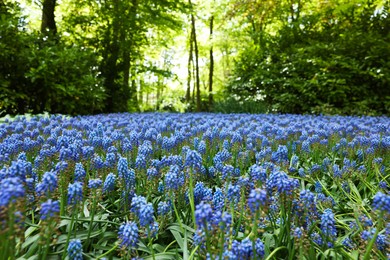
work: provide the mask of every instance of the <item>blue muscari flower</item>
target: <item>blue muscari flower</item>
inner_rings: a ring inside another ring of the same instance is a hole
[[[115,153],[111,152],[110,152],[108,153],[107,153],[104,164],[106,166],[104,167],[110,168],[114,166],[116,162],[116,157]]]
[[[306,140],[302,142],[301,151],[306,153],[310,153],[310,142],[307,140]]]
[[[71,160],[72,158],[72,150],[70,148],[62,147],[60,149],[59,156],[59,160],[63,161],[67,160]]]
[[[23,197],[25,194],[25,190],[22,183],[21,179],[17,177],[7,177],[9,178],[2,179],[0,182],[0,207],[6,207],[11,202],[15,199]]]
[[[92,189],[96,189],[100,187],[102,184],[102,180],[100,179],[90,179],[88,183],[88,188]]]
[[[65,161],[59,161],[55,166],[55,171],[58,172],[65,171],[67,169],[68,165],[69,164]]]
[[[243,140],[242,136],[239,133],[235,132],[234,132],[231,139],[231,144],[233,145],[234,143],[241,144]]]
[[[138,217],[139,216],[141,207],[142,207],[147,204],[146,198],[142,196],[139,196],[135,194],[136,195],[132,198],[131,207],[131,212],[135,213]]]
[[[329,209],[325,209],[321,217],[321,229],[324,235],[328,237],[329,239],[333,240],[336,238],[337,234],[336,228],[335,225],[334,215],[331,209],[327,208]]]
[[[111,138],[107,137],[109,136],[104,136],[102,141],[102,145],[105,150],[106,150],[112,145],[112,141]]]
[[[140,225],[143,227],[150,225],[153,221],[153,217],[154,211],[152,203],[147,203],[141,206],[140,205],[139,214],[138,218],[139,216]]]
[[[230,152],[226,149],[222,149],[224,150],[218,152],[214,157],[213,159],[214,165],[217,165],[219,163],[225,163],[229,160],[230,160],[232,156]]]
[[[216,175],[216,170],[214,166],[210,166],[208,169],[208,171],[209,177],[214,178]]]
[[[369,227],[373,226],[373,221],[365,215],[364,214],[360,216],[358,217],[360,218],[358,218],[361,223],[362,223],[364,227]]]
[[[158,208],[157,211],[158,215],[163,216],[168,214],[171,210],[171,205],[168,203],[164,201],[160,201],[158,204]]]
[[[228,140],[226,138],[223,142],[223,146],[222,144],[223,149],[230,150],[231,146],[230,148],[230,144]]]
[[[322,186],[320,182],[318,181],[316,181],[315,184],[315,192],[317,193],[321,193],[322,191]]]
[[[137,158],[136,156],[135,167],[140,170],[142,169],[146,169],[147,165],[146,158],[144,154],[138,154]]]
[[[234,171],[234,167],[231,165],[224,165],[222,168],[221,173],[222,171],[222,179],[224,180],[228,178],[229,176],[230,178],[232,174],[233,176]]]
[[[205,241],[205,234],[204,230],[198,229],[197,229],[193,236],[193,241],[194,245],[198,245],[202,247],[203,247],[203,245]]]
[[[197,149],[200,154],[203,155],[206,153],[206,144],[204,140],[200,141],[200,142]]]
[[[232,176],[235,177],[239,177],[241,174],[241,172],[239,168],[234,168]]]
[[[100,156],[96,154],[95,154],[92,159],[91,162],[91,167],[94,169],[101,169],[105,166],[104,162]]]
[[[267,192],[264,190],[258,188],[251,190],[251,191],[248,198],[248,205],[252,213],[256,213],[260,208],[260,206],[265,206],[267,202]]]
[[[57,175],[55,172],[51,171],[49,172],[45,172],[40,183],[38,183],[35,190],[37,194],[41,195],[45,194],[49,192],[53,192],[57,187],[58,180]]]
[[[24,160],[17,159],[19,160],[15,161],[12,161],[11,165],[8,170],[10,178],[11,177],[18,177],[23,181],[25,181],[27,175],[30,174],[31,174],[32,168],[32,167],[31,163]]]
[[[81,183],[84,179],[86,175],[86,173],[82,164],[83,163],[76,163],[75,166],[74,177],[75,181],[80,181]]]
[[[218,187],[217,187],[215,192],[214,192],[212,201],[214,209],[217,210],[222,210],[224,206],[225,196],[221,189]]]
[[[164,181],[165,185],[165,188],[168,190],[174,190],[178,189],[179,185],[179,184],[178,180],[180,172],[180,168],[176,165],[171,165],[169,170],[165,175]]]
[[[357,223],[355,222],[357,221],[353,221],[349,222],[349,228],[353,231],[355,231],[359,229],[359,227]]]
[[[229,229],[231,225],[233,220],[232,215],[228,212],[223,212],[222,215],[221,220],[219,224],[221,230],[227,230]]]
[[[152,237],[153,238],[157,236],[159,230],[159,226],[158,222],[154,221],[150,226],[150,227],[147,232],[147,236],[150,237]]]
[[[122,157],[120,157],[118,161],[117,169],[118,173],[118,176],[121,178],[125,178],[126,173],[127,175],[128,167],[128,162],[126,158]]]
[[[271,192],[275,189],[280,194],[282,194],[291,195],[293,190],[297,188],[299,185],[299,183],[297,179],[289,178],[287,174],[281,171],[273,171],[275,172],[271,173],[266,183],[267,191]]]
[[[300,199],[306,209],[308,209],[310,213],[315,213],[316,209],[315,196],[310,190],[304,190],[300,192]]]
[[[230,183],[228,187],[227,193],[227,197],[229,201],[237,203],[240,199],[240,187],[238,185],[234,185]]]
[[[360,173],[366,173],[367,170],[366,169],[365,165],[362,165],[358,167],[357,171]]]
[[[138,151],[138,155],[143,154],[146,159],[150,159],[150,158],[153,154],[153,148],[152,144],[149,140],[145,140],[139,148]]]
[[[302,237],[303,233],[303,228],[299,227],[296,227],[293,231],[293,236],[298,239],[300,239]]]
[[[198,150],[199,142],[200,141],[198,137],[195,137],[193,140],[194,149],[197,150]]]
[[[336,178],[341,178],[342,176],[342,171],[341,171],[339,166],[336,164],[335,163],[332,167],[333,171],[333,176]]]
[[[158,191],[159,193],[163,193],[165,188],[165,187],[163,183],[163,182],[160,181],[158,185]]]
[[[212,213],[213,213],[211,205],[207,203],[202,202],[196,206],[195,215],[196,225],[200,228],[202,229],[207,228],[207,223],[210,223],[212,219]]]
[[[321,171],[321,166],[317,164],[313,164],[309,171],[310,171],[310,174],[313,174],[318,172]]]
[[[195,204],[197,204],[201,202],[204,198],[205,193],[205,189],[206,189],[203,182],[197,182],[194,188],[194,196]]]
[[[252,242],[249,238],[246,238],[241,241],[240,252],[240,254],[239,254],[242,259],[251,259],[253,257],[253,253]]]
[[[28,178],[27,177],[26,182],[27,191],[34,191],[34,186],[35,182],[34,178]],[[2,179],[1,176],[0,179]]]
[[[299,168],[298,171],[299,176],[303,178],[303,177],[307,176],[306,175],[304,168]]]
[[[359,162],[362,162],[364,159],[364,153],[362,149],[359,149],[356,153],[356,155],[358,159]]]
[[[294,154],[291,158],[291,161],[290,166],[295,167],[297,166],[299,161],[299,157],[298,156]]]
[[[136,247],[138,242],[139,237],[137,224],[136,223],[131,221],[131,222],[124,223],[120,226],[118,234],[119,242],[120,240],[120,245],[122,249],[129,249],[133,247]]]
[[[350,239],[352,238],[347,237],[342,241],[342,245],[343,245],[348,248],[351,249],[355,248],[356,246],[352,240]]]
[[[121,149],[123,153],[127,153],[131,151],[132,151],[132,145],[129,139],[128,138],[124,138],[121,143]]]
[[[224,250],[223,253],[222,259],[227,260],[239,260],[239,259],[232,251],[228,250]]]
[[[161,161],[157,159],[152,159],[150,165],[150,167],[155,168],[158,172],[161,168]]]
[[[260,258],[264,257],[265,252],[265,248],[263,242],[259,239],[261,238],[257,238],[255,242],[255,249],[257,256],[261,257]]]
[[[113,173],[109,173],[106,178],[103,185],[103,192],[109,192],[114,190],[115,188],[116,177]]]
[[[60,206],[59,201],[54,201],[51,199],[50,199],[45,202],[44,201],[41,205],[40,215],[41,213],[41,219],[44,220],[52,218],[60,211]]]
[[[383,189],[387,189],[388,187],[387,183],[384,181],[380,181],[378,185],[379,185],[379,188]]]
[[[390,195],[387,195],[381,192],[377,192],[373,199],[372,205],[373,209],[381,211],[386,212],[389,214],[390,214]]]
[[[375,153],[375,148],[371,147],[370,147],[366,149],[366,154],[370,155]]]
[[[316,243],[316,244],[321,246],[323,243],[323,241],[320,235],[316,232],[315,232],[311,234],[311,238],[314,243]]]
[[[81,260],[83,259],[82,252],[82,247],[81,240],[79,239],[75,239],[70,241],[68,246],[67,251],[69,259],[70,260]]]
[[[83,187],[81,182],[76,182],[72,184],[69,184],[68,189],[68,204],[76,204],[82,201],[83,197],[82,192]]]
[[[365,230],[361,232],[361,235],[360,235],[363,240],[367,241],[372,239],[376,231],[376,228],[372,228],[369,230]]]
[[[273,152],[271,156],[271,160],[274,162],[275,162],[279,163],[288,161],[288,150],[286,146],[284,145],[279,145],[277,151]]]
[[[147,176],[148,180],[154,179],[155,178],[159,176],[159,174],[158,170],[154,167],[151,167],[147,169]]]
[[[118,149],[114,146],[110,146],[107,150],[107,156],[110,152],[111,153],[115,155],[118,153]],[[118,140],[120,140],[119,138]]]
[[[381,251],[384,251],[389,248],[390,244],[390,238],[383,234],[378,234],[378,235],[375,242],[376,247]]]
[[[200,170],[202,166],[202,158],[201,154],[194,150],[188,150],[186,154],[185,161],[185,166],[190,167],[194,169]]]
[[[383,162],[383,158],[379,157],[377,157],[373,159],[373,163],[379,165],[381,165]]]
[[[331,163],[330,159],[327,157],[325,158],[324,158],[322,163],[321,168],[323,171],[327,171],[328,168]]]

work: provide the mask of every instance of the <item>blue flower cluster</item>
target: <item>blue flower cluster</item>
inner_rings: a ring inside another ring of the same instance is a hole
[[[82,259],[82,241],[86,256],[95,257],[96,252],[105,251],[108,258],[116,258],[120,253],[107,247],[113,241],[112,236],[119,226],[118,239],[124,257],[150,257],[151,250],[162,250],[153,242],[169,245],[168,252],[182,252],[183,248],[172,240],[193,231],[193,242],[186,245],[200,259],[259,259],[269,256],[273,249],[287,247],[293,258],[297,258],[297,252],[305,253],[314,242],[313,252],[331,247],[336,257],[355,250],[364,250],[369,240],[376,236],[372,257],[384,258],[389,248],[390,181],[390,120],[386,117],[355,117],[299,115],[274,115],[158,114],[122,114],[68,117],[50,115],[31,117],[17,117],[0,124],[0,212],[2,235],[21,241],[27,236],[32,237],[40,232],[41,225],[45,225],[48,237],[64,237],[72,219],[75,232],[90,234],[84,241],[72,240],[67,249],[55,244],[47,248],[55,256],[61,251],[71,259]],[[37,247],[21,248],[19,258],[45,252],[41,242]],[[276,257],[287,257],[287,249],[277,251]],[[104,227],[108,239],[101,239],[99,227]],[[371,205],[365,201],[374,194]],[[360,197],[364,203],[355,206]],[[140,244],[142,248],[134,252]],[[38,213],[38,224],[35,217]]]

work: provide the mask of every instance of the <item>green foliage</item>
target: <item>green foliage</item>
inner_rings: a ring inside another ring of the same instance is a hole
[[[285,24],[275,36],[265,35],[266,43],[244,50],[236,65],[233,77],[228,89],[228,93],[237,95],[243,100],[251,96],[263,96],[271,111],[287,113],[363,114],[390,114],[390,67],[389,28],[390,17],[388,13],[389,7],[388,3],[381,9],[367,1],[359,10],[357,4],[345,4],[338,7],[327,7],[321,12],[303,15],[294,21]]]
[[[69,46],[61,41],[59,42],[44,42],[41,48],[36,48],[32,49],[29,59],[30,63],[29,69],[25,76],[38,91],[35,93],[37,98],[35,104],[39,104],[44,111],[48,111],[54,113],[85,114],[95,113],[102,110],[104,105],[103,101],[105,94],[101,85],[101,81],[98,77],[98,71],[92,67],[97,62],[95,57],[91,50],[74,46]]]
[[[257,101],[252,99],[242,100],[237,100],[234,98],[230,97],[226,97],[226,98],[219,100],[215,102],[213,108],[213,112],[220,113],[248,113],[255,114],[266,113],[268,109],[266,104],[262,101]]]
[[[98,77],[98,72],[94,67],[97,61],[93,52],[83,47],[70,45],[58,38],[43,37],[33,33],[27,33],[24,29],[23,20],[16,5],[7,4],[1,7],[0,32],[1,36],[0,47],[0,57],[2,61],[0,65],[0,113],[10,114],[25,113],[41,113],[45,111],[53,113],[80,114],[87,114],[100,112],[104,105],[103,101],[105,94],[101,86],[101,81]]]

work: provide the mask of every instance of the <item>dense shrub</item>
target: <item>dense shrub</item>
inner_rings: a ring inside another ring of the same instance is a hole
[[[27,32],[23,23],[23,19],[16,4],[0,5],[0,82],[0,114],[35,113],[44,112],[74,114],[89,114],[101,111],[104,105],[103,100],[105,95],[98,77],[98,72],[94,66],[96,58],[92,51],[66,42],[60,38],[44,36],[36,33]]]
[[[373,4],[368,4],[359,10],[355,5],[346,5],[342,10],[335,8],[329,8],[321,13],[303,15],[296,21],[285,24],[278,32],[276,36],[264,37],[266,43],[249,48],[243,52],[235,68],[235,72],[228,90],[232,94],[238,95],[243,99],[253,96],[262,96],[272,111],[292,113],[369,114],[390,114],[390,51],[389,44],[390,16],[388,12],[388,4],[378,11]],[[334,19],[324,19],[330,16]]]

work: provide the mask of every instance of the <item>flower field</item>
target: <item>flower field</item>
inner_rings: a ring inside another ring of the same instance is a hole
[[[0,259],[239,259],[390,259],[390,117],[349,117],[333,116],[214,114],[129,114],[128,113],[78,117],[54,116],[19,117],[0,123]]]

